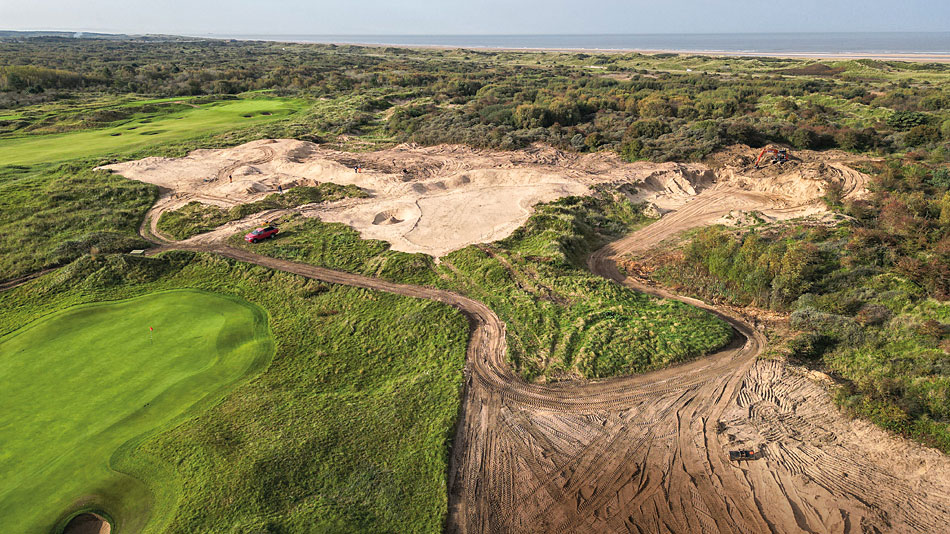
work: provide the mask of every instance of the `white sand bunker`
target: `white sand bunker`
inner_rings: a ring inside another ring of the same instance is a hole
[[[409,144],[369,153],[341,152],[308,142],[284,139],[256,141],[228,149],[195,151],[183,158],[149,158],[104,167],[131,178],[163,187],[165,208],[172,209],[194,200],[226,207],[259,199],[278,190],[324,182],[358,185],[370,194],[370,198],[304,206],[298,212],[327,221],[344,223],[358,230],[363,237],[388,241],[395,250],[426,253],[437,257],[475,243],[489,242],[504,238],[526,221],[535,205],[567,196],[590,194],[590,186],[600,184],[630,193],[632,200],[649,202],[660,212],[680,209],[691,199],[713,190],[738,192],[753,208],[774,207],[786,208],[814,202],[822,187],[815,186],[804,195],[801,187],[775,188],[775,177],[750,179],[736,166],[715,173],[703,164],[623,162],[616,155],[605,153],[578,155],[540,146],[513,152],[492,152],[457,146],[421,147]],[[803,183],[798,170],[788,170],[794,184]],[[747,146],[737,150],[752,153]]]

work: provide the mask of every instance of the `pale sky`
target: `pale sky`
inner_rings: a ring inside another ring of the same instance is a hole
[[[0,30],[78,30],[123,33],[154,33],[200,35],[255,34],[281,35],[298,34],[539,34],[813,32],[908,31],[950,31],[950,0],[803,0],[781,1],[727,0],[468,0],[411,0],[395,1],[373,0],[229,0],[0,0]]]

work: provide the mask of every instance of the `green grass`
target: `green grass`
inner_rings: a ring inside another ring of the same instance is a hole
[[[88,303],[132,298],[168,289],[193,288],[247,301],[266,310],[276,350],[269,366],[219,401],[170,430],[153,434],[112,459],[126,459],[113,467],[146,483],[144,487],[112,474],[125,485],[103,484],[98,490],[115,493],[141,510],[152,498],[156,504],[143,533],[255,532],[441,532],[447,505],[448,444],[458,412],[468,328],[462,314],[438,303],[322,283],[205,254],[173,252],[154,259],[119,255],[85,256],[54,273],[0,295],[0,336],[65,308]],[[94,367],[98,354],[89,352],[75,358]],[[23,477],[0,472],[0,486]],[[6,520],[13,512],[0,504],[0,515]],[[103,507],[108,514],[123,517],[122,510]],[[77,508],[89,503],[74,495]],[[156,344],[164,328],[156,324]],[[51,485],[64,482],[59,477],[50,477]],[[127,534],[140,531],[132,527],[120,529]]]
[[[6,280],[46,268],[70,262],[82,254],[122,251],[146,247],[147,243],[137,236],[137,228],[145,212],[158,195],[154,186],[97,171],[90,171],[86,165],[68,164],[49,171],[23,171],[0,168],[0,280]]]
[[[517,373],[528,381],[546,381],[570,378],[601,378],[646,372],[689,359],[724,345],[731,339],[732,329],[714,316],[679,302],[657,299],[628,290],[587,271],[584,262],[587,255],[601,245],[648,221],[625,199],[605,195],[595,198],[573,197],[536,207],[536,213],[510,237],[491,245],[470,246],[441,258],[438,266],[430,256],[391,251],[385,241],[363,240],[351,227],[294,216],[281,221],[281,232],[276,239],[253,245],[244,243],[240,234],[231,237],[230,243],[267,255],[409,283],[446,288],[479,299],[493,309],[507,324],[508,358]]]
[[[0,165],[29,165],[82,158],[114,156],[133,152],[155,145],[182,141],[204,135],[271,122],[286,118],[304,107],[303,100],[284,98],[256,98],[214,102],[154,116],[137,116],[116,126],[57,134],[12,136],[0,138]]]
[[[366,198],[368,194],[355,185],[342,186],[334,183],[322,183],[315,186],[300,186],[289,189],[283,193],[274,193],[260,200],[235,206],[226,210],[222,208],[193,201],[176,210],[163,212],[158,222],[159,230],[180,240],[215,229],[225,223],[243,218],[253,214],[268,210],[294,207],[311,203],[330,202],[346,198]]]
[[[0,404],[0,442],[4,443],[0,464],[0,504],[8,530],[19,532],[48,532],[78,499],[107,512],[119,527],[133,532],[149,518],[151,505],[157,506],[154,518],[159,519],[174,502],[155,501],[141,482],[113,469],[134,460],[134,444],[145,435],[167,429],[198,408],[214,402],[244,377],[262,369],[274,350],[263,310],[238,300],[200,291],[159,292],[125,301],[74,307],[52,314],[0,338],[0,381],[6,385]],[[150,481],[152,485],[174,486],[175,480]]]

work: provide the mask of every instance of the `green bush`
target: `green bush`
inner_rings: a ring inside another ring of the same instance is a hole
[[[813,130],[806,128],[797,128],[789,138],[790,143],[795,147],[801,149],[814,149],[818,147],[818,135]]]
[[[914,147],[938,141],[940,138],[940,133],[935,127],[927,125],[918,125],[910,129],[904,136],[904,142],[906,146]]]
[[[910,111],[898,111],[890,115],[886,123],[897,130],[909,130],[914,127],[924,125],[929,122],[929,116],[923,113]]]

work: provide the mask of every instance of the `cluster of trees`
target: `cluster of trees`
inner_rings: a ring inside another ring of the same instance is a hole
[[[0,91],[7,92],[18,92],[41,93],[48,89],[77,89],[81,88],[90,81],[84,76],[69,71],[26,65],[0,66]]]

